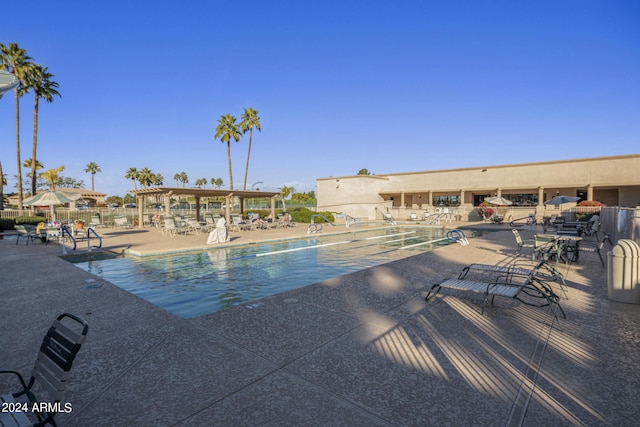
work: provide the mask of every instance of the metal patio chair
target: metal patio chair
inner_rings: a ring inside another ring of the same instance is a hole
[[[18,379],[20,386],[19,390],[10,394],[0,396],[0,402],[3,408],[8,408],[14,410],[0,411],[0,425],[5,426],[39,426],[47,424],[56,425],[54,417],[57,410],[65,409],[64,395],[70,374],[73,361],[85,339],[88,332],[88,323],[75,315],[64,313],[57,317],[43,339],[37,359],[28,384],[18,371],[12,370],[0,370],[0,374],[12,374]],[[40,390],[46,391],[47,398],[37,398],[33,390],[35,385]],[[56,409],[56,403],[62,406]],[[33,421],[29,416],[38,419]]]

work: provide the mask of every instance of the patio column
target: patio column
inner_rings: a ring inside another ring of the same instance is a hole
[[[167,218],[171,216],[170,208],[170,204],[171,192],[165,194],[163,194],[163,197],[165,209],[165,218]]]
[[[430,190],[428,192],[428,206],[433,206],[433,192],[434,191]]]
[[[460,191],[460,205],[462,206],[465,202],[465,191],[466,190],[462,189]]]
[[[593,186],[592,184],[588,184],[587,187],[587,199],[588,201],[592,201],[593,199]]]
[[[538,187],[538,206],[543,206],[544,202],[544,187]]]
[[[271,214],[275,221],[276,216],[275,213],[276,200],[277,196],[273,196],[272,198],[271,196]]]
[[[401,201],[400,199],[400,206],[404,208],[405,204],[405,194],[406,193],[402,192],[400,194]]]
[[[230,195],[225,196],[225,205],[226,203],[225,210],[225,216],[226,222],[227,224],[231,224],[230,221],[230,205],[232,201],[232,199],[233,193],[228,194]]]
[[[496,196],[499,197],[501,197],[501,193],[502,189],[501,188],[497,188],[496,192]]]
[[[198,221],[199,222],[201,218],[200,213],[200,196],[195,196],[196,208],[196,221]]]
[[[144,195],[137,195],[136,200],[138,208],[138,228],[143,228],[144,222],[144,203],[145,199]]]

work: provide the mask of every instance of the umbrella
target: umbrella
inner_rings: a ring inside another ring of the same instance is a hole
[[[52,190],[52,191],[43,192],[35,195],[24,200],[23,203],[30,206],[38,205],[43,206],[50,206],[52,217],[52,221],[56,221],[55,214],[55,205],[60,204],[70,203],[74,202],[81,197],[79,194],[70,194]]]
[[[494,205],[501,206],[508,206],[513,205],[511,201],[503,197],[499,196],[495,196],[493,197],[488,197],[483,200],[486,202]]]
[[[0,71],[0,95],[1,95],[12,90],[19,84],[19,80],[12,74],[4,71]]]
[[[545,205],[561,205],[567,203],[571,203],[576,202],[580,200],[580,197],[566,196],[562,195],[558,195],[549,200],[544,202]]]

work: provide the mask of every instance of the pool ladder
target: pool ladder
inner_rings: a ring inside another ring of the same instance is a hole
[[[314,222],[314,218],[317,217],[321,217],[325,221],[332,226],[336,226],[334,224],[321,214],[314,214],[312,215],[311,216],[311,223],[308,228],[307,230],[307,234],[315,234],[319,232],[323,229],[323,225],[321,224],[315,224]]]
[[[98,234],[93,227],[89,227],[86,232],[87,242],[87,251],[90,252],[94,249],[102,248],[102,238]],[[73,246],[72,250],[76,251],[77,245],[77,241],[75,237],[71,231],[64,223],[61,227],[61,242],[64,254],[66,254],[66,245],[64,240],[65,234],[73,242]],[[98,246],[91,246],[91,236],[93,233],[94,238],[98,240]]]

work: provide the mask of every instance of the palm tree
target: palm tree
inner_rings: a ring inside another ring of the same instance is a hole
[[[28,89],[33,89],[35,97],[34,106],[34,125],[32,150],[31,177],[32,194],[36,194],[36,157],[37,147],[38,125],[39,98],[41,98],[49,103],[53,102],[53,96],[61,96],[56,89],[60,86],[50,79],[55,76],[48,72],[48,68],[37,64],[29,68],[26,73],[26,82]]]
[[[28,92],[28,88],[25,84],[25,79],[26,70],[32,65],[31,58],[26,54],[26,50],[20,48],[17,43],[10,43],[8,46],[0,43],[0,69],[5,70],[13,74],[19,79],[20,83],[15,90],[16,122],[16,145],[17,167],[17,179],[18,201],[19,209],[22,209],[23,195],[21,166],[20,155],[20,137],[19,126],[20,122],[19,111],[19,98]]]
[[[188,174],[187,176],[186,172],[181,172],[180,175],[180,181],[183,185],[183,189],[185,187],[186,183],[190,182],[189,181]]]
[[[195,181],[195,186],[199,188],[200,188],[206,185],[207,184],[207,180],[204,178],[200,178]]]
[[[139,171],[138,179],[142,186],[145,188],[149,187],[154,181],[154,175],[152,171],[148,168],[145,167]]]
[[[133,181],[134,185],[134,190],[137,190],[137,185],[138,173],[137,168],[133,167],[130,167],[127,171],[125,175],[126,180],[127,179],[131,179]]]
[[[243,114],[241,118],[240,127],[243,134],[249,131],[249,139],[247,159],[245,173],[243,190],[246,190],[250,156],[252,143],[252,133],[254,128],[261,132],[261,128],[260,119],[257,111],[250,107],[245,109]]]
[[[214,138],[215,139],[220,139],[222,142],[227,144],[228,163],[230,180],[230,189],[233,190],[233,182],[232,169],[230,143],[232,138],[237,142],[240,140],[241,136],[240,129],[234,116],[228,114],[223,116],[219,119]]]
[[[84,171],[84,172],[89,173],[91,173],[92,183],[92,191],[96,191],[94,189],[94,177],[97,172],[101,172],[101,170],[99,166],[94,162],[90,162],[86,167]]]
[[[291,194],[296,190],[292,187],[287,187],[285,184],[281,189],[281,196],[283,208],[283,211],[286,211],[285,200]]]

